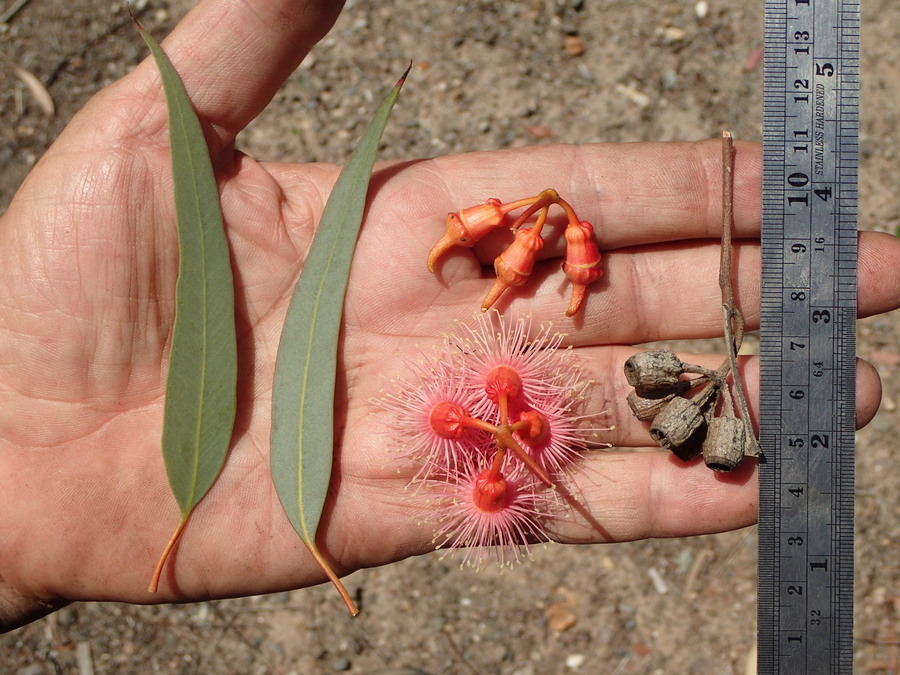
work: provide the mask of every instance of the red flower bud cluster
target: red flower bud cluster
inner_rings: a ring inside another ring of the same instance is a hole
[[[483,204],[465,208],[458,212],[448,214],[445,233],[432,249],[427,260],[428,269],[434,273],[437,260],[453,247],[471,248],[488,233],[507,224],[510,212],[525,207],[524,212],[509,225],[515,236],[510,246],[494,260],[494,265],[497,278],[481,305],[482,311],[490,308],[507,288],[524,285],[529,277],[544,243],[541,232],[547,220],[549,206],[557,204],[566,212],[567,222],[564,234],[566,245],[566,255],[563,269],[573,286],[572,296],[566,312],[567,317],[575,315],[583,305],[587,286],[602,276],[601,256],[592,225],[578,218],[571,206],[552,189],[546,189],[536,196],[503,204],[493,197]],[[523,227],[524,223],[537,212],[537,221],[529,228]]]

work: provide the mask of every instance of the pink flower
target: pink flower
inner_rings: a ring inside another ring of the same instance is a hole
[[[409,374],[398,382],[397,390],[374,402],[391,416],[388,433],[404,460],[414,464],[410,486],[421,507],[420,517],[434,521],[437,547],[468,548],[462,563],[477,566],[492,557],[502,566],[516,562],[528,554],[529,543],[545,539],[544,521],[558,514],[564,500],[550,487],[566,479],[592,444],[589,418],[579,412],[588,382],[582,379],[582,372],[571,351],[562,347],[563,335],[551,334],[549,325],[540,328],[533,337],[530,317],[511,321],[496,312],[480,315],[473,326],[461,324],[446,338],[443,347],[409,367]]]
[[[595,416],[577,414],[575,410],[580,404],[580,398],[573,396],[569,398],[549,398],[537,401],[531,409],[520,413],[516,421],[528,421],[530,425],[515,434],[515,438],[542,469],[551,476],[566,475],[581,459],[584,453],[597,443],[592,439],[597,430],[590,425],[591,421]]]
[[[529,543],[547,540],[542,523],[543,511],[553,503],[529,473],[507,455],[497,476],[491,476],[491,470],[471,460],[461,465],[455,482],[432,481],[431,489],[438,497],[432,505],[432,514],[438,525],[434,540],[437,548],[467,548],[461,564],[479,568],[491,558],[501,566],[510,566],[530,555]]]
[[[499,420],[498,393],[505,390],[509,394],[508,401],[511,408],[521,410],[529,408],[539,400],[570,399],[581,378],[581,370],[572,357],[570,350],[562,348],[564,336],[558,333],[551,335],[552,325],[543,325],[533,337],[531,317],[524,317],[512,322],[494,310],[479,317],[474,327],[459,323],[458,331],[448,338],[450,344],[464,355],[465,381],[471,389],[475,400],[471,412],[476,416],[487,415]]]
[[[462,458],[489,444],[492,438],[483,431],[465,426],[464,421],[474,400],[471,392],[459,375],[460,367],[453,354],[443,352],[428,360],[409,364],[410,373],[398,388],[374,403],[391,414],[389,425],[389,435],[401,455],[419,464],[416,480],[434,474],[452,475],[456,470],[456,464]]]

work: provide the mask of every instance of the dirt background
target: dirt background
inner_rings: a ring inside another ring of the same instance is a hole
[[[719,535],[592,547],[549,546],[537,550],[535,561],[506,574],[460,570],[456,562],[427,556],[350,576],[346,584],[361,600],[363,615],[351,621],[330,587],[186,606],[144,607],[83,602],[0,638],[0,672],[33,675],[48,673],[499,673],[521,675],[552,673],[754,673],[756,602],[756,529]],[[739,139],[761,139],[763,2],[696,1],[530,0],[506,3],[391,0],[374,3],[349,1],[337,25],[238,141],[241,148],[262,159],[344,162],[379,99],[411,58],[416,64],[386,132],[381,158],[404,158],[556,142],[702,139],[730,128]],[[118,1],[103,0],[32,0],[0,28],[0,213],[27,171],[87,97],[133,68],[146,52]],[[855,663],[859,673],[898,673],[898,481],[893,459],[898,429],[896,409],[900,393],[899,314],[860,322],[859,353],[880,367],[886,394],[876,421],[858,434]],[[861,145],[861,229],[900,230],[896,131],[900,114],[900,2],[872,0],[863,6],[863,119]],[[153,0],[141,11],[144,23],[162,37],[192,4],[186,0]],[[15,62],[45,83],[58,108],[49,118],[11,68]],[[0,13],[14,2],[0,0]]]

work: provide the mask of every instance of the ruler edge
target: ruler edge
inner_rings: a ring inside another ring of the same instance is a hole
[[[841,136],[834,156],[838,157],[835,176],[840,176],[841,157],[849,152],[853,155],[854,183],[852,208],[841,208],[841,218],[851,215],[854,224],[852,242],[840,240],[851,231],[837,227],[839,251],[852,250],[853,272],[850,287],[844,287],[844,277],[838,274],[834,295],[843,311],[834,332],[844,346],[852,345],[852,354],[844,353],[836,376],[840,381],[841,391],[850,394],[842,398],[836,411],[840,433],[839,447],[853,451],[855,436],[856,322],[856,275],[858,215],[858,175],[860,47],[860,1],[835,0],[834,4],[841,18],[841,36],[855,27],[855,42],[839,41],[838,49],[842,59],[842,83],[852,76],[855,80],[853,102],[849,107],[855,115],[856,133],[852,149],[843,150],[845,137]],[[766,249],[766,241],[771,239],[767,215],[773,207],[767,200],[778,200],[778,210],[784,209],[783,167],[785,162],[784,133],[777,133],[779,151],[772,159],[773,133],[770,117],[780,109],[781,118],[786,117],[785,94],[788,6],[789,0],[765,0],[765,42],[763,120],[762,246],[763,254],[763,280],[772,279],[771,268],[782,269],[783,245]],[[757,643],[759,672],[778,672],[779,646],[777,613],[765,614],[765,602],[777,610],[780,593],[775,578],[781,538],[773,512],[780,507],[780,476],[768,473],[779,470],[777,463],[766,466],[764,456],[760,463],[758,550],[758,614]],[[844,485],[838,492],[838,515],[831,536],[838,535],[837,545],[832,547],[841,563],[832,578],[838,583],[838,605],[851,608],[831,623],[832,643],[840,659],[836,664],[840,672],[851,672],[853,664],[853,579],[854,573],[853,542],[855,467],[853,461],[838,464],[838,480]],[[760,442],[763,449],[776,447],[781,433],[781,392],[766,404],[760,399]],[[780,388],[782,380],[781,343],[772,353],[774,363],[764,363],[763,355],[774,340],[766,337],[765,327],[777,317],[767,317],[761,304],[760,327],[761,334],[760,387],[769,377]],[[776,166],[780,189],[775,196],[767,189],[771,166]],[[837,95],[837,107],[847,109],[846,91],[842,86]],[[778,304],[782,306],[784,285],[779,274],[777,286]],[[777,408],[777,424],[766,430],[764,423],[772,420],[771,408]],[[762,284],[761,303],[776,292]],[[850,536],[839,536],[845,521],[851,526]],[[765,522],[767,498],[773,516],[770,524]],[[767,561],[763,555],[764,546],[769,546],[773,555]],[[835,255],[835,267],[841,267],[841,255]],[[778,227],[778,241],[783,241],[783,227]],[[770,48],[773,43],[784,51],[777,53]],[[853,297],[852,310],[846,306],[848,297]],[[774,339],[781,340],[781,324],[778,318],[779,336]],[[851,69],[844,66],[850,61],[855,62]],[[780,121],[777,130],[785,131]]]

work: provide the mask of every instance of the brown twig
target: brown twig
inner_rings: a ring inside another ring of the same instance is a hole
[[[737,357],[744,336],[744,319],[737,305],[733,288],[732,249],[733,219],[733,175],[734,153],[732,135],[727,131],[723,131],[722,155],[723,163],[723,221],[719,284],[722,291],[723,311],[723,321],[728,361],[734,384],[734,396],[740,416],[747,430],[745,454],[757,457],[760,453],[750,420],[749,410],[743,390],[742,378],[738,368]]]

